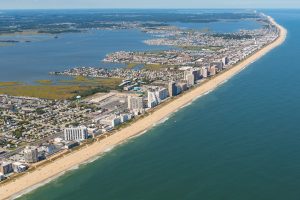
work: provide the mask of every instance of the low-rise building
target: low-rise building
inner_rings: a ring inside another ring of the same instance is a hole
[[[19,173],[26,171],[28,168],[26,165],[19,162],[14,162],[13,164],[12,162],[12,167],[14,172]]]
[[[107,125],[113,127],[115,127],[121,124],[122,123],[121,121],[121,117],[116,115],[111,115],[107,116],[107,117],[100,120],[100,124]]]
[[[65,143],[65,144],[64,148],[67,149],[71,149],[77,146],[79,146],[79,142],[75,141],[73,141],[69,142]]]
[[[0,181],[1,181],[5,180],[5,176],[1,173],[0,174]]]
[[[121,114],[120,116],[121,120],[121,124],[122,123],[126,122],[132,119],[132,115],[130,114]]]

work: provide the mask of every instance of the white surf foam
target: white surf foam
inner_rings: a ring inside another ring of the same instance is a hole
[[[112,151],[115,147],[116,146],[111,146],[107,148],[102,152],[106,153]]]
[[[131,139],[136,138],[144,134],[150,130],[147,129],[133,136],[126,140],[127,141]]]
[[[95,157],[90,159],[83,163],[81,164],[89,164],[94,162],[100,158],[101,158],[100,154],[99,156],[95,156]]]
[[[179,110],[189,106],[193,103],[191,102],[190,102],[185,105],[180,107],[180,109],[177,109],[176,112]]]
[[[214,90],[210,90],[206,92],[201,96],[204,96],[209,94]]]

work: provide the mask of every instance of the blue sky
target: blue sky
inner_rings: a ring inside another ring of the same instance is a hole
[[[0,9],[19,9],[42,8],[49,8],[53,9],[60,8],[300,8],[300,0],[0,0]]]

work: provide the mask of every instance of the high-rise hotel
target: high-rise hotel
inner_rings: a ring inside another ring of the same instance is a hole
[[[65,140],[70,141],[82,141],[88,138],[88,132],[86,127],[82,126],[81,127],[71,128],[66,128],[64,131],[64,136]]]

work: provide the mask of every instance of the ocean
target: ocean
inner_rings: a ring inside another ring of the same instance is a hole
[[[195,101],[171,116],[165,122],[158,125],[144,134],[116,147],[93,161],[82,165],[77,168],[67,172],[62,176],[20,198],[24,200],[84,199],[135,200],[156,200],[177,199],[192,200],[196,199],[213,200],[227,199],[234,200],[279,200],[283,199],[294,200],[299,199],[300,193],[300,134],[299,130],[300,108],[300,81],[299,77],[300,69],[299,64],[300,40],[298,36],[300,29],[300,10],[265,10],[264,12],[272,16],[289,31],[286,42],[247,68],[214,91]]]

